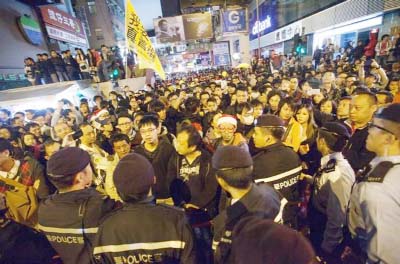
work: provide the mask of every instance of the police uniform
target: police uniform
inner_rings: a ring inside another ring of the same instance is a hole
[[[120,160],[114,172],[114,184],[121,199],[125,202],[122,208],[116,210],[104,219],[98,230],[93,253],[98,263],[168,263],[195,263],[196,261],[191,228],[186,220],[184,211],[165,205],[157,205],[153,196],[149,195],[149,191],[154,184],[155,174],[152,165],[145,157],[135,153],[130,153]]]
[[[282,217],[282,211],[284,204],[281,203],[280,196],[273,188],[266,184],[258,185],[251,183],[250,187],[247,192],[239,200],[231,199],[229,202],[230,205],[213,220],[214,230],[214,235],[212,247],[214,251],[214,255],[215,263],[230,263],[231,256],[230,249],[232,242],[232,231],[241,218],[245,216],[249,213],[261,213],[266,218],[279,222]],[[252,166],[253,162],[249,153],[241,148],[232,146],[218,148],[212,158],[212,167],[217,170],[228,170],[236,168],[248,168]]]
[[[288,202],[285,209],[283,218],[284,224],[296,229],[297,227],[297,214],[299,209],[298,204],[300,202],[299,193],[299,177],[302,170],[301,161],[297,153],[291,148],[278,141],[278,142],[261,149],[253,158],[254,164],[254,181],[257,183],[267,183],[270,185],[284,197]],[[279,117],[271,115],[262,115],[257,120],[256,127],[283,127],[283,122]]]
[[[400,217],[400,154],[386,156],[379,156],[373,159],[369,165],[358,178],[358,182],[354,187],[351,196],[349,208],[348,223],[349,229],[352,235],[359,243],[360,248],[366,253],[368,258],[367,263],[400,263],[400,256],[398,252],[398,247],[400,244],[400,227],[399,223]],[[375,118],[391,122],[396,124],[400,124],[400,104],[392,104],[386,107],[380,108],[375,114]],[[395,125],[389,129],[382,127],[378,127],[378,129],[384,130],[396,136],[398,142],[400,136],[400,132]]]
[[[325,216],[324,225],[316,228],[322,228],[323,234],[320,234],[322,241],[321,248],[328,253],[333,253],[333,252],[343,240],[343,235],[342,228],[345,223],[346,209],[351,191],[351,187],[355,180],[354,171],[348,162],[339,151],[325,156],[321,160],[321,167],[314,180],[314,192],[312,198],[312,203],[313,207]]]
[[[44,233],[52,246],[58,253],[65,264],[82,264],[91,263],[93,259],[92,252],[92,246],[94,237],[97,232],[100,219],[103,217],[115,207],[115,202],[108,197],[104,195],[92,188],[88,188],[79,190],[55,194],[50,196],[39,204],[38,217],[38,229]],[[79,172],[84,170],[90,162],[90,155],[85,151],[75,147],[69,147],[61,150],[55,153],[50,159],[47,164],[47,170],[50,179],[57,187],[57,183],[67,175],[74,175]]]
[[[184,211],[176,208],[165,205],[156,205],[151,197],[145,200],[134,203],[128,203],[105,218],[100,227],[95,241],[94,254],[95,258],[98,263],[171,263],[196,263],[191,229],[185,218]]]
[[[398,245],[400,245],[400,227],[399,223],[400,217],[400,176],[400,156],[390,156],[386,157],[376,157],[371,162],[371,172],[364,177],[359,183],[354,186],[353,191],[351,195],[349,217],[349,229],[352,235],[359,243],[362,250],[367,253],[369,263],[400,263],[400,256],[398,253]],[[386,173],[382,173],[379,168],[374,171],[384,161],[388,161],[394,164]]]

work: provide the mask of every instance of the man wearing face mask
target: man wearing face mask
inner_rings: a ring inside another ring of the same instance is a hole
[[[251,104],[247,103],[242,103],[237,106],[238,114],[235,116],[237,116],[239,122],[238,123],[237,132],[240,132],[247,139],[251,138],[251,134],[253,133],[254,123],[254,110]]]
[[[38,215],[39,228],[47,237],[50,243],[59,254],[65,264],[83,263],[82,264],[92,263],[92,245],[94,236],[97,232],[99,221],[104,215],[112,210],[116,205],[113,200],[90,187],[93,179],[93,173],[90,164],[90,155],[85,151],[76,147],[69,147],[61,150],[52,155],[47,164],[47,171],[49,179],[57,189],[58,193],[49,197],[40,204]]]

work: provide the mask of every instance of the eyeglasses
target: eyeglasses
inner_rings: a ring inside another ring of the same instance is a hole
[[[229,128],[222,127],[218,127],[218,130],[222,132],[234,132],[235,131],[235,127]]]
[[[368,126],[369,128],[373,128],[374,127],[381,130],[391,134],[395,136],[396,136],[396,134],[389,130],[385,128],[372,123],[369,123]]]

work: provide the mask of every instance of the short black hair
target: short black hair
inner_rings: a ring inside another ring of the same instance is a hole
[[[197,149],[201,144],[202,143],[202,139],[200,134],[196,129],[196,128],[190,124],[183,124],[185,125],[181,126],[177,133],[177,135],[181,133],[187,133],[188,137],[188,147],[196,146]]]
[[[249,187],[252,182],[252,178],[253,168],[251,165],[250,167],[240,168],[234,168],[226,170],[217,170],[216,175],[221,178],[230,186],[239,189],[245,189]]]
[[[138,125],[139,125],[139,128],[144,127],[142,126],[152,124],[157,128],[158,128],[160,123],[159,124],[159,120],[157,116],[153,114],[145,114],[141,120],[140,121]]]
[[[184,102],[186,112],[191,113],[195,113],[198,109],[200,106],[200,100],[194,97],[190,97]]]
[[[13,147],[10,142],[9,140],[2,138],[0,138],[0,152],[4,152],[5,150],[9,150],[7,151],[12,152],[13,148]]]
[[[129,144],[130,144],[130,140],[128,136],[124,134],[120,133],[113,135],[111,138],[110,142],[113,147],[115,142],[125,141]]]
[[[149,112],[155,112],[157,113],[162,111],[166,109],[166,107],[164,103],[162,101],[158,100],[154,100],[150,102],[148,108],[149,108]]]
[[[385,101],[385,103],[392,103],[394,99],[393,94],[391,92],[384,90],[380,90],[382,91],[379,91],[375,94],[378,95],[384,95],[386,96]]]

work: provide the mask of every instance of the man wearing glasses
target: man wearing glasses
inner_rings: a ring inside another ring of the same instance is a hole
[[[154,190],[154,194],[158,202],[172,203],[169,191],[169,186],[173,179],[168,179],[167,174],[169,160],[175,156],[175,149],[170,143],[163,139],[160,139],[159,134],[161,127],[157,115],[148,114],[143,116],[139,123],[139,131],[143,139],[143,143],[135,148],[134,152],[147,158],[153,165],[155,173],[156,182]]]
[[[380,108],[375,115],[368,129],[368,137],[366,141],[366,146],[368,150],[375,153],[376,157],[370,162],[369,166],[359,178],[359,183],[355,185],[351,194],[348,219],[349,219],[349,229],[353,237],[358,241],[361,248],[368,257],[367,263],[400,263],[400,256],[397,248],[400,243],[400,228],[399,224],[400,216],[400,207],[399,207],[400,195],[400,104],[393,104],[384,108]]]

